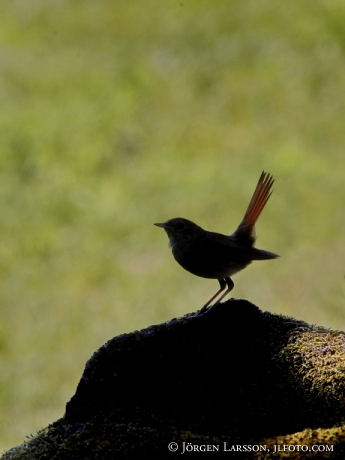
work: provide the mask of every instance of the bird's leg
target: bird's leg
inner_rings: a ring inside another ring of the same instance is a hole
[[[226,280],[226,279],[219,279],[218,281],[220,285],[220,289],[216,292],[216,294],[212,296],[210,300],[200,309],[199,314],[203,313],[207,308],[210,303],[225,289],[225,288],[227,284],[229,288],[229,286]],[[230,291],[232,289],[231,287]],[[223,296],[222,297],[223,299]]]
[[[226,284],[227,285],[227,289],[221,296],[210,308],[211,308],[219,304],[224,297],[233,289],[234,285],[233,281],[228,277],[223,280]]]

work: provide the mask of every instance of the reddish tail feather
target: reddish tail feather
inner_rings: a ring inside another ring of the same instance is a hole
[[[272,193],[272,188],[274,181],[273,177],[270,174],[263,171],[260,177],[255,190],[242,221],[235,232],[233,234],[241,244],[252,247],[256,239],[255,230],[255,224],[267,202]]]

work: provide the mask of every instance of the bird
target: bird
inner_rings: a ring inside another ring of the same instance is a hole
[[[242,220],[235,232],[230,235],[226,235],[205,230],[190,220],[180,217],[176,217],[163,222],[153,224],[164,229],[169,239],[169,245],[176,261],[187,271],[197,276],[210,279],[217,279],[219,283],[219,290],[203,306],[198,313],[202,313],[218,304],[233,289],[234,285],[231,276],[248,266],[253,261],[274,259],[279,258],[278,254],[253,247],[256,241],[255,224],[272,193],[272,188],[274,181],[272,174],[262,171],[252,197]],[[209,306],[222,292],[222,294],[213,305]]]

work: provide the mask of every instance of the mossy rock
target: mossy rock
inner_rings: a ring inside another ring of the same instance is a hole
[[[165,323],[116,337],[95,352],[88,362],[75,394],[67,404],[65,416],[21,445],[4,454],[3,459],[94,459],[139,458],[146,452],[151,458],[179,458],[184,449],[189,456],[219,452],[235,458],[345,458],[344,430],[345,414],[345,334],[310,325],[294,319],[261,311],[247,301],[232,299],[209,310],[204,314],[192,313]]]

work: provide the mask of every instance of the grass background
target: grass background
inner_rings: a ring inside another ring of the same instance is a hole
[[[270,171],[276,179],[275,191],[257,226],[258,247],[281,254],[280,260],[254,264],[236,276],[234,297],[249,299],[261,308],[336,329],[345,329],[344,287],[345,177],[345,4],[336,0],[304,0],[277,3],[273,0],[155,1],[34,0],[27,2],[17,0],[0,4],[0,218],[0,450],[7,449],[63,415],[66,402],[72,397],[85,364],[95,349],[117,334],[142,328],[199,308],[217,290],[217,281],[199,279],[180,269],[171,256],[166,235],[152,223],[183,215],[210,230],[231,233],[240,222],[262,169]]]

